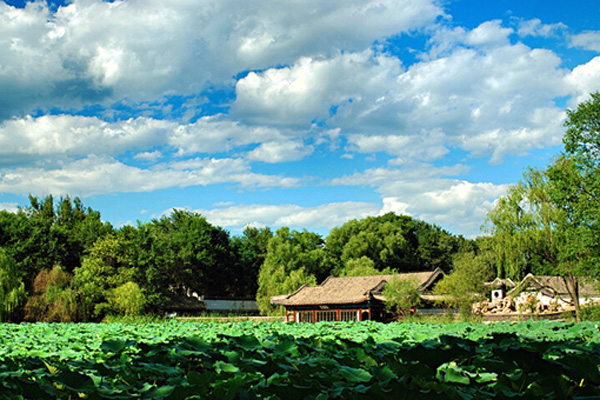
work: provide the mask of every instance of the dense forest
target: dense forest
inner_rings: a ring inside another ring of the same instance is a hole
[[[102,220],[99,212],[85,206],[79,198],[62,197],[56,201],[51,195],[41,199],[30,195],[30,205],[14,213],[0,210],[0,298],[3,306],[0,312],[1,320],[56,321],[97,321],[110,314],[127,315],[146,313],[161,314],[168,309],[171,298],[195,292],[206,297],[243,298],[257,298],[263,313],[272,312],[269,296],[292,291],[305,283],[317,284],[331,274],[342,276],[360,275],[391,271],[400,272],[433,269],[439,267],[449,272],[452,267],[452,256],[469,242],[460,237],[456,237],[436,226],[409,217],[392,214],[351,221],[332,230],[326,238],[308,231],[297,231],[284,227],[272,232],[270,228],[247,227],[241,236],[232,236],[224,229],[212,225],[200,214],[175,209],[170,216],[117,229]]]

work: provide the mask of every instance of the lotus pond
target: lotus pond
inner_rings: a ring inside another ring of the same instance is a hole
[[[594,323],[569,323],[541,321],[529,322],[485,324],[337,323],[300,324],[266,323],[187,323],[175,322],[148,324],[0,324],[0,399],[128,399],[132,398],[173,399],[373,399],[435,399],[504,398],[551,399],[596,398],[600,395],[600,331]]]

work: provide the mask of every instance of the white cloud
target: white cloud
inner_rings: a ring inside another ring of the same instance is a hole
[[[541,20],[537,18],[532,19],[520,21],[518,29],[518,35],[523,36],[546,37],[557,36],[563,31],[567,29],[566,25],[562,23],[548,24],[543,24]]]
[[[423,182],[418,186],[405,182],[398,183],[393,190],[386,191],[383,198],[384,206],[381,213],[392,211],[404,213],[428,222],[442,226],[456,234],[462,234],[468,237],[474,237],[482,234],[480,229],[487,214],[493,206],[495,200],[506,193],[507,185],[496,185],[489,183],[474,183],[458,180],[432,180]]]
[[[172,120],[161,120],[143,117],[114,122],[107,122],[95,117],[89,117],[66,115],[48,115],[35,118],[30,117],[8,120],[0,123],[0,155],[26,160],[32,156],[52,159],[60,156],[77,157],[93,154],[119,155],[127,151],[139,151],[133,158],[150,162],[158,160],[163,154],[158,150],[149,150],[158,147],[175,150],[180,157],[202,153],[215,153],[231,151],[241,146],[259,143],[281,143],[278,150],[291,150],[295,160],[310,153],[311,147],[303,148],[296,143],[284,144],[287,137],[277,129],[263,126],[247,126],[221,115],[201,118],[192,124],[181,124]],[[286,160],[285,154],[280,154],[281,160]],[[266,147],[273,148],[274,144]]]
[[[232,150],[239,146],[276,140],[284,140],[285,137],[278,129],[266,126],[247,126],[235,121],[229,119],[225,116],[221,115],[210,116],[202,117],[192,124],[182,125],[176,127],[169,137],[169,144],[177,149],[180,155],[201,153],[222,152]]]
[[[302,55],[313,56],[335,52],[341,48],[354,51],[368,47],[375,40],[422,27],[444,13],[434,0],[370,1],[327,1],[311,0],[283,7],[275,0],[244,2],[233,0],[209,0],[202,2],[166,2],[158,0],[109,2],[98,0],[72,1],[54,12],[42,2],[29,2],[24,9],[17,9],[4,3],[0,3],[0,85],[5,95],[0,100],[0,120],[16,115],[24,116],[36,108],[47,109],[51,107],[79,107],[86,103],[111,103],[118,100],[134,101],[154,99],[175,93],[183,95],[197,93],[208,83],[228,83],[235,74],[245,70],[266,68],[272,65],[290,63]]]
[[[559,145],[564,132],[563,123],[565,119],[565,114],[554,109],[537,109],[531,117],[527,128],[514,129],[510,130],[492,129],[471,137],[465,136],[463,139],[462,147],[467,150],[471,151],[474,156],[480,156],[491,153],[490,163],[499,164],[505,154],[521,154],[525,151],[532,149]]]
[[[580,47],[584,49],[593,51],[600,52],[600,31],[590,31],[579,34],[570,36],[570,45],[573,47]]]
[[[36,118],[28,117],[21,119],[13,119],[0,123],[0,155],[20,155],[49,156],[54,155],[83,156],[91,153],[100,154],[119,154],[128,150],[141,150],[151,147],[165,144],[168,132],[174,129],[176,123],[169,121],[150,119],[141,117],[113,123],[109,123],[94,117],[86,117],[66,115],[47,115]]]
[[[573,95],[569,105],[572,109],[575,109],[579,103],[588,99],[590,93],[600,90],[600,56],[598,56],[589,61],[588,63],[580,65],[573,69],[573,71],[567,75],[566,80],[571,86]]]
[[[2,210],[7,211],[12,213],[16,213],[18,210],[19,205],[16,203],[11,203],[13,202],[9,203],[0,203],[0,210]]]
[[[287,141],[283,142],[267,142],[263,143],[258,147],[247,154],[246,158],[250,160],[267,162],[268,163],[278,163],[286,161],[299,161],[312,153],[314,149],[312,146],[307,146],[300,142],[294,141]]]
[[[513,33],[513,28],[505,28],[501,26],[501,20],[494,20],[492,21],[486,21],[471,31],[466,34],[465,43],[474,46],[491,46],[495,47],[501,45],[505,45],[509,44],[509,35]]]
[[[383,152],[399,157],[393,162],[400,165],[409,159],[427,161],[435,160],[441,158],[450,151],[446,148],[443,135],[436,131],[431,132],[425,132],[421,135],[404,136],[386,135],[365,135],[354,134],[348,136],[348,145],[347,150],[353,150],[362,153],[370,153]]]
[[[69,162],[56,169],[44,169],[35,167],[0,170],[0,191],[25,195],[32,193],[42,193],[65,194],[81,196],[119,192],[145,192],[174,187],[203,186],[224,183],[229,183],[248,188],[294,187],[299,185],[299,180],[292,178],[252,173],[248,165],[240,159],[214,159],[200,158],[159,164],[147,169],[130,166],[109,157],[90,156],[83,159]]]
[[[350,101],[360,101],[365,95],[370,94],[369,98],[386,93],[387,86],[402,70],[400,61],[396,58],[374,53],[372,49],[356,53],[339,53],[328,59],[303,57],[290,67],[272,68],[260,73],[251,73],[236,83],[236,100],[232,107],[232,115],[260,123],[270,122],[280,124],[309,126],[314,119],[321,120],[328,117],[331,107],[345,104]]]
[[[459,147],[471,151],[478,156],[492,156],[494,162],[500,162],[504,156],[554,144],[563,131],[556,123],[563,117],[563,110],[555,106],[552,99],[568,95],[572,90],[565,78],[567,71],[561,69],[561,60],[554,52],[543,49],[533,49],[521,43],[511,44],[509,38],[513,29],[502,27],[499,21],[490,21],[471,31],[456,29],[450,39],[436,35],[432,38],[432,54],[404,70],[398,58],[368,50],[358,53],[343,52],[328,58],[301,58],[291,66],[269,69],[260,73],[253,73],[238,81],[236,89],[237,97],[232,107],[232,116],[256,123],[274,122],[280,125],[309,126],[316,120],[325,120],[328,126],[337,126],[348,140],[350,149],[361,152],[385,151],[402,159],[432,160],[446,156],[449,147]],[[491,139],[486,148],[472,144],[483,138]],[[444,51],[434,50],[440,39],[444,41]]]
[[[313,207],[305,207],[293,204],[271,205],[240,205],[209,210],[200,209],[195,211],[200,213],[212,223],[219,226],[239,229],[245,226],[262,226],[279,227],[284,226],[300,228],[311,227],[329,230],[350,220],[356,218],[360,219],[370,215],[376,215],[379,211],[379,207],[374,204],[363,202],[349,202],[329,203]]]
[[[163,157],[162,153],[160,151],[156,150],[157,151],[149,152],[145,152],[139,153],[134,155],[134,159],[153,163],[154,162]]]
[[[423,165],[410,168],[392,169],[378,168],[335,179],[330,181],[330,185],[364,185],[373,187],[381,194],[383,205],[380,213],[393,212],[409,215],[422,220],[442,226],[455,233],[473,237],[481,233],[479,229],[495,200],[506,192],[507,186],[481,182],[469,182],[464,180],[448,178],[453,175],[459,175],[467,171],[468,167],[461,165],[442,168],[437,168],[427,165]]]

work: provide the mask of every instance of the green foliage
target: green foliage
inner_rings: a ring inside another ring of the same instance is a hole
[[[507,196],[499,201],[495,208],[489,213],[490,230],[494,237],[499,275],[520,279],[528,272],[535,272],[536,267],[545,272],[562,276],[576,309],[577,318],[579,318],[579,300],[577,280],[583,277],[600,277],[600,272],[596,266],[600,258],[600,250],[597,245],[600,234],[600,133],[600,93],[593,93],[589,101],[580,104],[576,111],[568,110],[565,125],[568,129],[563,140],[566,151],[544,170],[528,169],[520,183],[511,187]]]
[[[58,264],[50,270],[42,270],[36,277],[33,286],[34,295],[29,298],[25,306],[25,319],[29,321],[62,322],[68,322],[77,321],[77,299],[76,294],[70,287],[71,274],[66,273]]]
[[[81,316],[85,320],[99,320],[110,310],[109,297],[112,290],[124,284],[133,280],[136,275],[135,258],[131,242],[124,239],[119,235],[109,235],[98,240],[90,250],[90,254],[84,258],[81,267],[75,268],[72,284],[74,290],[78,293]]]
[[[324,241],[319,235],[306,231],[301,232],[288,230],[290,229],[285,227],[278,230],[268,244],[266,258],[260,270],[258,280],[258,289],[256,297],[260,311],[264,314],[270,314],[277,312],[269,300],[273,296],[289,293],[294,291],[304,284],[315,285],[317,281],[324,279],[328,274],[323,247]]]
[[[470,312],[471,306],[475,302],[483,300],[489,293],[489,289],[483,283],[493,280],[495,273],[493,264],[488,252],[483,251],[479,256],[472,252],[461,253],[454,257],[454,268],[451,274],[445,276],[434,288],[434,293],[444,297],[443,302],[448,306]]]
[[[378,217],[368,217],[361,220],[352,220],[339,227],[332,229],[326,240],[325,246],[329,262],[333,267],[333,274],[337,276],[348,275],[344,271],[350,261],[365,257],[371,260],[375,269],[381,271],[413,272],[420,270],[433,270],[438,267],[447,272],[451,267],[451,256],[457,252],[464,242],[462,238],[453,236],[440,228],[412,218],[407,216],[399,216],[393,213],[389,213]]]
[[[565,147],[565,152],[569,155],[576,156],[584,171],[589,170],[589,172],[597,171],[600,166],[600,92],[595,92],[590,95],[590,99],[579,104],[576,110],[567,110],[567,119],[565,123],[567,130],[563,140]],[[598,177],[585,176],[591,179]]]
[[[589,304],[581,307],[581,319],[584,321],[600,321],[600,305],[596,304]]]
[[[232,399],[238,398],[301,399],[314,397],[344,399],[442,398],[446,399],[485,398],[597,398],[600,394],[600,356],[596,350],[600,340],[600,333],[593,323],[569,324],[555,322],[439,325],[356,323],[285,324],[256,324],[248,322],[237,324],[53,324],[0,325],[0,359],[4,360],[0,373],[0,397],[48,399],[97,398],[146,398],[159,399],[204,398]]]
[[[421,299],[420,295],[419,284],[416,278],[410,277],[408,278],[395,275],[388,281],[383,290],[383,295],[385,298],[385,307],[387,311],[397,316],[406,316],[411,308],[416,307],[420,304]]]
[[[231,250],[229,234],[221,228],[212,226],[205,218],[198,214],[183,210],[174,210],[171,215],[152,222],[148,228],[152,241],[149,250],[149,258],[153,261],[146,265],[146,275],[151,274],[155,279],[157,274],[163,275],[159,281],[147,281],[148,290],[160,292],[161,288],[156,288],[156,284],[170,286],[175,290],[182,294],[193,291],[209,296],[227,296],[235,293],[235,286],[233,266],[235,265]]]
[[[375,268],[374,263],[372,260],[365,256],[360,257],[362,258],[355,259],[351,259],[346,262],[343,271],[342,269],[341,277],[366,276],[379,275],[386,274],[390,274],[393,272],[388,268],[381,271]]]
[[[231,244],[233,254],[237,261],[236,273],[229,278],[235,280],[235,297],[251,298],[255,297],[258,289],[258,275],[261,267],[266,259],[268,242],[273,236],[272,231],[268,228],[245,227],[243,235],[232,238]]]
[[[20,278],[14,262],[10,257],[6,255],[4,250],[0,247],[0,322],[10,321],[18,308],[24,301],[25,297],[25,289],[24,284]]]
[[[30,207],[22,208],[16,213],[0,212],[0,245],[14,261],[18,270],[22,276],[26,291],[31,292],[32,286],[35,276],[43,270],[50,270],[57,264],[63,266],[64,270],[70,273],[81,264],[81,260],[84,254],[98,238],[112,231],[112,225],[101,222],[100,213],[89,208],[85,208],[78,198],[72,200],[68,197],[61,198],[56,204],[52,196],[48,196],[42,199],[30,195]]]
[[[102,321],[103,323],[112,324],[118,324],[120,325],[125,324],[134,325],[147,324],[154,324],[165,323],[165,317],[160,315],[152,314],[130,315],[124,315],[108,314]]]
[[[108,301],[113,311],[120,315],[129,316],[138,316],[143,312],[146,302],[145,297],[137,283],[131,282],[127,282],[111,290],[108,295]]]

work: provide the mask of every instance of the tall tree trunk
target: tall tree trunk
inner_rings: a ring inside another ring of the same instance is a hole
[[[575,314],[576,322],[581,322],[580,310],[579,297],[579,287],[577,279],[574,275],[570,274],[562,277],[568,292],[573,303],[575,308]]]

